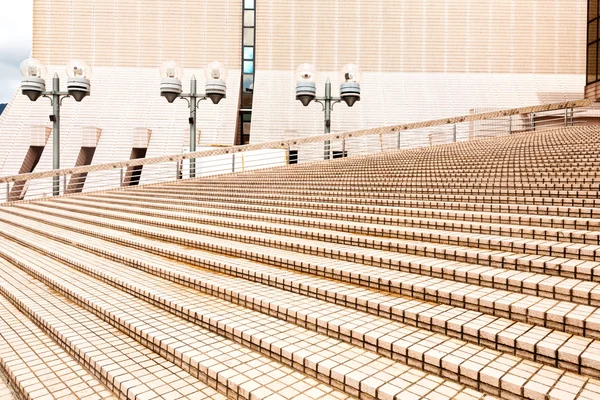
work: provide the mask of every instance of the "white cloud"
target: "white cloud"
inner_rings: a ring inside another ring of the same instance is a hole
[[[0,0],[0,103],[5,103],[9,101],[15,91],[18,87],[20,80],[19,66],[22,61],[30,56],[31,52],[32,34],[32,17],[33,0]]]

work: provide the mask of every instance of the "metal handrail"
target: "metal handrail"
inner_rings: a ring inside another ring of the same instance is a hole
[[[312,136],[304,138],[250,145],[234,146],[203,151],[150,158],[130,160],[125,161],[48,171],[36,172],[0,177],[0,183],[7,183],[82,173],[111,170],[115,169],[172,162],[221,155],[258,150],[271,149],[284,149],[303,144],[323,142],[327,140],[335,140],[398,132],[466,122],[488,120],[516,115],[537,113],[565,109],[587,107],[593,104],[593,100],[581,100],[548,104],[497,111],[419,122],[381,127],[326,135]]]

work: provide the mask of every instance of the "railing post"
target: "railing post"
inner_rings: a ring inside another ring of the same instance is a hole
[[[531,127],[533,131],[534,129],[534,132],[536,128],[535,115],[536,117],[535,113],[532,113],[531,116]]]
[[[401,147],[401,132],[399,131],[397,135],[397,149],[400,149]]]
[[[286,156],[285,154],[286,165],[289,165],[290,163],[290,149],[289,145],[286,149]]]
[[[457,128],[456,124],[457,123],[453,124],[453,142],[456,143],[457,139]]]
[[[10,201],[9,200],[10,190],[10,186],[9,182],[6,182],[6,202]]]
[[[66,194],[67,190],[67,175],[65,175],[67,174],[63,175],[63,194]]]
[[[564,124],[566,128],[568,125],[568,108],[565,108],[564,120]]]
[[[510,115],[509,118],[509,135],[512,135],[512,115]]]
[[[344,138],[342,141],[342,156],[343,158],[346,157],[346,143]]]
[[[570,126],[574,126],[574,108],[570,108],[571,112],[570,111],[571,117],[571,121]]]
[[[123,168],[121,166],[120,171],[120,185],[122,188],[124,180],[123,172]]]
[[[232,173],[235,173],[235,153],[232,153]]]
[[[180,164],[180,160],[176,161],[176,180],[179,180],[181,177]]]

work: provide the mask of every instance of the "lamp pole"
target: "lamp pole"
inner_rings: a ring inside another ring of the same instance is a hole
[[[176,98],[181,98],[187,101],[190,114],[188,121],[190,126],[190,152],[196,152],[197,132],[197,111],[200,101],[210,99],[214,104],[218,104],[222,99],[226,97],[226,88],[227,68],[221,63],[216,61],[208,64],[205,68],[205,74],[207,81],[204,95],[199,95],[197,91],[197,81],[195,75],[192,76],[190,83],[190,93],[182,93],[182,87],[180,78],[183,76],[183,69],[176,61],[165,61],[160,68],[161,83],[160,90],[161,96],[165,97],[169,103],[174,102]],[[196,178],[196,159],[191,157],[189,177]]]
[[[35,101],[40,97],[45,97],[50,99],[52,107],[52,113],[49,117],[53,124],[53,169],[56,170],[60,169],[60,108],[63,100],[68,97],[72,97],[78,102],[90,94],[90,87],[91,69],[89,65],[83,61],[79,60],[72,60],[67,63],[66,70],[68,78],[66,92],[60,92],[60,78],[56,72],[52,79],[52,91],[45,91],[45,77],[47,70],[45,66],[36,59],[27,59],[21,63],[20,69],[22,75],[21,86],[22,94],[26,95],[31,101]],[[53,176],[52,191],[54,197],[60,194],[60,176]]]
[[[196,152],[197,132],[197,109],[199,101],[206,100],[206,96],[200,97],[197,96],[197,81],[195,75],[193,75],[190,82],[189,106],[190,110],[190,152]],[[192,178],[196,176],[196,159],[193,157],[190,161],[190,177]]]
[[[316,97],[316,85],[317,71],[313,64],[303,64],[298,67],[296,74],[297,83],[296,90],[296,99],[300,101],[304,106],[308,106],[312,100],[322,105],[324,113],[324,134],[329,134],[331,130],[331,113],[335,104],[344,101],[350,108],[360,99],[360,87],[359,83],[361,75],[359,68],[353,64],[348,64],[343,67],[340,76],[340,97],[332,97],[331,92],[331,82],[329,78],[325,82],[325,97]],[[331,158],[331,144],[330,140],[324,140],[324,159],[327,160]]]
[[[343,100],[340,98],[336,98],[332,97],[331,92],[331,83],[329,78],[328,78],[325,85],[325,97],[321,98],[315,98],[315,101],[322,104],[324,113],[324,133],[329,135],[331,128],[331,113],[335,104],[340,102]],[[327,160],[331,158],[331,148],[330,140],[326,140],[324,144],[324,159]]]
[[[53,123],[53,169],[56,170],[60,169],[60,109],[62,98],[69,97],[68,92],[60,92],[60,80],[58,74],[55,74],[52,80],[52,91],[48,92],[44,92],[44,96],[51,99],[53,109],[52,114],[50,117]],[[53,176],[53,196],[56,196],[60,194],[60,176]]]

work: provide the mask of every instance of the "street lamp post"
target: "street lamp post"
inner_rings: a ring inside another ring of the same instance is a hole
[[[316,97],[316,82],[318,74],[315,66],[310,64],[301,64],[296,71],[296,78],[297,82],[296,91],[296,99],[300,101],[304,106],[308,106],[312,100],[321,104],[324,112],[324,133],[329,135],[331,128],[331,113],[335,104],[344,101],[350,108],[354,105],[356,101],[360,101],[360,79],[362,75],[357,65],[352,64],[348,64],[343,67],[340,73],[340,97],[336,98],[331,96],[331,83],[328,78],[325,85],[325,97]],[[331,155],[330,146],[330,141],[326,140],[324,146],[324,158],[329,160]]]
[[[166,61],[160,66],[161,86],[161,95],[165,97],[169,103],[173,103],[175,99],[181,98],[187,101],[190,112],[189,120],[190,128],[190,152],[196,152],[197,118],[197,109],[201,100],[211,99],[214,104],[218,104],[221,100],[226,97],[226,87],[227,69],[222,63],[218,62],[209,63],[205,68],[205,75],[206,79],[205,94],[200,96],[197,92],[197,81],[195,75],[190,79],[190,93],[182,93],[181,77],[183,76],[183,69],[176,61]],[[196,177],[196,161],[193,157],[190,161],[190,178]]]
[[[22,75],[21,86],[22,94],[26,95],[31,101],[35,101],[40,97],[45,97],[50,99],[52,107],[52,114],[48,117],[53,124],[53,169],[60,169],[60,108],[65,97],[73,97],[78,103],[90,93],[91,67],[83,61],[79,60],[73,60],[67,63],[66,70],[68,78],[66,92],[60,92],[60,79],[57,73],[53,76],[52,83],[52,91],[45,91],[45,78],[47,73],[47,69],[42,63],[35,59],[31,58],[26,60],[21,63],[20,70]],[[53,191],[53,195],[56,196],[60,194],[60,176],[54,176],[52,185]]]

